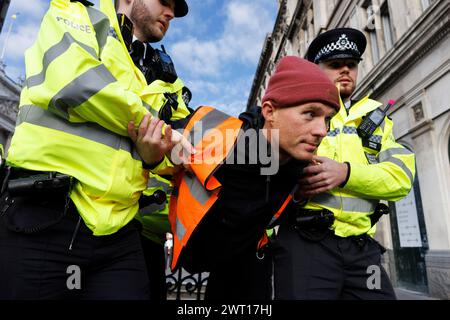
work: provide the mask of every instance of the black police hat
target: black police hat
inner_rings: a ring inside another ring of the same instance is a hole
[[[307,54],[307,58],[310,62],[317,63],[333,59],[355,59],[361,61],[361,57],[365,51],[367,45],[367,41],[365,35],[361,31],[350,28],[336,28],[319,35],[310,45]]]
[[[185,0],[175,0],[175,8],[174,13],[175,17],[183,17],[187,15],[188,11],[189,11],[188,6]]]

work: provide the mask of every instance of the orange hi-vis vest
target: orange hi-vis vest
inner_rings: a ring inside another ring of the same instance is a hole
[[[203,107],[196,110],[185,127],[183,135],[190,141],[197,151],[192,157],[190,167],[192,172],[182,171],[174,177],[174,187],[169,206],[169,220],[174,238],[172,267],[173,271],[177,266],[178,260],[183,249],[187,244],[193,232],[217,200],[222,185],[213,175],[225,161],[235,145],[239,135],[243,132],[242,128],[243,122],[211,107]],[[291,194],[283,204],[279,211],[274,215],[274,221],[278,218],[292,199]],[[268,239],[265,234],[258,245],[258,249],[267,244]]]

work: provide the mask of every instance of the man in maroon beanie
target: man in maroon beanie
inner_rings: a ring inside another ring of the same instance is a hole
[[[218,166],[213,175],[222,185],[216,201],[194,228],[192,234],[183,248],[176,264],[191,272],[210,272],[206,294],[207,300],[271,300],[271,282],[270,277],[272,264],[271,257],[258,249],[260,241],[277,212],[282,213],[290,204],[290,195],[296,185],[304,167],[311,161],[318,146],[327,133],[330,120],[338,112],[340,107],[337,88],[316,65],[300,58],[291,56],[281,59],[275,72],[270,79],[261,107],[240,115],[242,134],[237,137],[234,148],[224,163]],[[175,236],[186,233],[185,227],[178,229],[184,211],[189,204],[188,200],[180,198],[177,191],[177,226],[173,232]],[[219,116],[212,117],[216,123],[230,117],[220,113]],[[269,153],[270,164],[264,158]],[[210,124],[202,121],[203,126]]]

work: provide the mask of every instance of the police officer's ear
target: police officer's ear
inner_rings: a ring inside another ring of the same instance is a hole
[[[273,103],[272,101],[268,100],[263,103],[261,112],[265,120],[266,126],[272,127],[272,125],[275,119],[277,111],[277,109]]]

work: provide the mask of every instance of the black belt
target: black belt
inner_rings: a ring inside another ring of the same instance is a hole
[[[4,171],[2,184],[2,193],[8,190],[9,196],[25,196],[29,195],[31,196],[42,195],[47,193],[53,195],[63,193],[67,194],[69,192],[71,183],[71,177],[67,175],[55,172],[49,172],[35,171],[11,167],[7,167],[3,169]]]
[[[293,220],[295,226],[300,229],[329,229],[333,224],[335,220],[333,212],[326,209],[318,210],[311,210],[302,208],[298,208],[293,216],[294,222]]]

